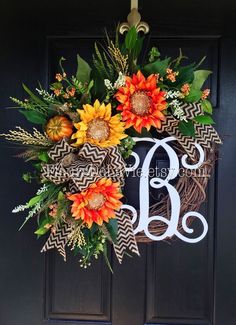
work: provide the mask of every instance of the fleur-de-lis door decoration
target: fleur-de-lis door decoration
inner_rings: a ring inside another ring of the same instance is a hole
[[[141,16],[138,10],[138,0],[131,0],[131,11],[127,17],[127,22],[124,22],[120,24],[119,32],[123,35],[125,31],[126,33],[131,27],[135,26],[137,32],[142,32],[146,35],[149,31],[149,26],[146,22],[142,21],[141,20]]]

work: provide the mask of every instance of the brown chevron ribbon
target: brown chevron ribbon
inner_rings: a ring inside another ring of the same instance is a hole
[[[42,249],[41,252],[44,252],[51,249],[56,248],[58,251],[63,257],[64,261],[66,261],[66,256],[65,247],[68,241],[68,237],[72,230],[72,228],[70,225],[66,224],[64,224],[58,229],[57,229],[55,233],[52,232],[49,237]]]
[[[116,215],[118,223],[118,229],[117,242],[114,246],[115,253],[120,264],[121,264],[126,250],[128,249],[132,252],[140,256],[139,250],[137,244],[133,230],[133,226],[130,219],[129,215],[124,212],[120,210],[116,212]]]
[[[61,159],[74,151],[75,151],[75,148],[72,148],[68,143],[64,137],[61,141],[57,142],[57,143],[48,153],[49,157],[54,161],[57,162],[61,160]]]
[[[162,123],[161,129],[156,130],[159,132],[167,132],[169,135],[174,136],[175,136],[176,139],[185,150],[191,159],[193,160],[195,159],[195,155],[194,154],[196,149],[195,144],[195,139],[191,137],[187,136],[185,136],[179,131],[178,124],[180,122],[173,117],[171,116],[166,116],[166,121]]]
[[[200,103],[181,103],[183,104],[179,107],[184,111],[184,115],[185,115],[187,119],[192,119],[198,115],[204,114]]]
[[[195,133],[195,138],[188,136],[183,135],[179,130],[178,125],[179,121],[172,116],[167,116],[166,121],[162,123],[161,129],[156,130],[159,132],[167,132],[168,134],[176,137],[176,139],[185,150],[189,157],[193,160],[195,160],[195,152],[196,150],[195,143],[197,143],[203,147],[207,148],[211,148],[212,143],[221,144],[221,140],[218,134],[215,129],[211,125],[207,125],[196,123],[194,123]],[[188,119],[193,119],[195,116],[203,114],[203,111],[200,103],[184,103],[180,106],[183,110],[185,115]]]
[[[117,146],[113,146],[106,149],[107,150],[107,154],[105,159],[102,165],[103,171],[105,171],[104,176],[105,176],[112,179],[112,180],[116,182],[120,181],[120,185],[122,188],[125,184],[124,174],[125,168],[125,163],[121,155]]]
[[[195,124],[196,138],[197,143],[198,143],[204,147],[211,148],[213,142],[217,144],[222,144],[222,142],[218,134],[211,124],[209,125]]]
[[[75,149],[70,146],[65,139],[63,139],[53,147],[49,153],[49,157],[56,163],[50,164],[45,164],[42,168],[42,177],[48,179],[56,184],[60,184],[69,181],[69,188],[72,193],[84,191],[91,184],[104,177],[110,178],[115,182],[120,182],[122,187],[124,184],[125,163],[117,147],[101,148],[86,142],[77,154],[75,153]]]

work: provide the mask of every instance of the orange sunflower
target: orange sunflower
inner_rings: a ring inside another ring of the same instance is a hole
[[[126,124],[126,128],[133,126],[140,134],[143,127],[149,130],[152,125],[157,128],[161,128],[161,122],[165,120],[165,116],[163,112],[167,107],[167,103],[165,100],[165,92],[160,90],[157,86],[157,75],[152,74],[146,78],[142,75],[141,71],[139,71],[131,77],[126,76],[125,86],[119,88],[118,92],[115,95],[116,99],[121,103],[117,108],[118,110],[122,111],[121,115],[123,120]]]
[[[115,218],[115,210],[117,210],[121,207],[121,203],[120,199],[123,196],[120,191],[120,186],[118,182],[114,183],[109,179],[103,178],[89,186],[85,191],[78,193],[73,194],[68,196],[69,200],[73,201],[71,210],[72,216],[76,219],[82,219],[87,225],[89,229],[94,222],[101,226],[105,220],[105,222],[109,222],[109,219]]]

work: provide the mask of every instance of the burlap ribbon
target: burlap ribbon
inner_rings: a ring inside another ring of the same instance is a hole
[[[70,146],[66,140],[62,139],[49,151],[48,155],[55,162],[52,164],[45,164],[42,168],[42,177],[47,179],[56,184],[61,184],[69,181],[69,188],[70,192],[74,193],[83,191],[93,183],[104,177],[109,178],[114,182],[120,182],[121,187],[124,186],[124,181],[125,163],[116,146],[107,148],[101,148],[86,142],[77,154],[74,148]],[[116,214],[118,225],[118,231],[117,242],[114,247],[119,263],[121,263],[126,248],[139,255],[139,252],[133,231],[133,227],[129,217],[120,210],[115,212]],[[68,241],[69,235],[72,230],[69,226],[65,224],[55,233],[51,233],[42,250],[43,251],[53,248],[57,248],[61,255],[66,259],[65,246]]]
[[[133,231],[133,226],[131,222],[130,216],[121,210],[120,210],[116,212],[117,222],[118,220],[118,228],[117,243],[113,245],[114,247],[115,253],[118,260],[121,265],[125,253],[127,249],[131,251],[133,253],[139,256],[139,251],[138,247]]]
[[[196,156],[195,157],[196,149],[195,143],[197,143],[203,147],[207,148],[211,148],[213,143],[221,144],[222,142],[218,134],[212,125],[207,125],[198,123],[194,123],[195,133],[195,138],[188,136],[183,135],[180,131],[178,127],[179,121],[172,116],[167,116],[166,121],[162,123],[161,129],[156,130],[161,133],[165,131],[170,135],[175,136],[177,140],[184,149],[188,155],[192,160],[195,160]],[[187,119],[193,119],[195,116],[204,114],[203,113],[200,103],[185,103],[181,106]]]
[[[117,147],[101,148],[86,142],[77,154],[75,154],[75,149],[69,145],[65,139],[63,139],[55,145],[48,153],[49,157],[56,163],[52,164],[45,164],[42,168],[42,177],[47,179],[56,184],[60,184],[69,181],[69,189],[72,193],[84,191],[91,184],[104,177],[112,179],[113,182],[120,182],[121,188],[124,184],[124,179],[125,163]]]
[[[60,254],[61,255],[63,256],[64,261],[66,261],[66,254],[65,247],[68,241],[70,233],[71,233],[73,229],[70,225],[66,224],[64,224],[54,232],[51,233],[48,239],[42,249],[41,252],[45,252],[48,250],[56,248]]]

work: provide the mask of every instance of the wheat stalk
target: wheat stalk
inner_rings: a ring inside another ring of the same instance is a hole
[[[51,140],[47,137],[46,133],[43,134],[39,132],[36,128],[33,128],[33,132],[32,134],[28,132],[22,128],[18,126],[17,125],[15,130],[10,130],[8,134],[0,134],[0,136],[4,137],[7,141],[12,141],[27,145],[47,146],[51,146],[53,144]]]

